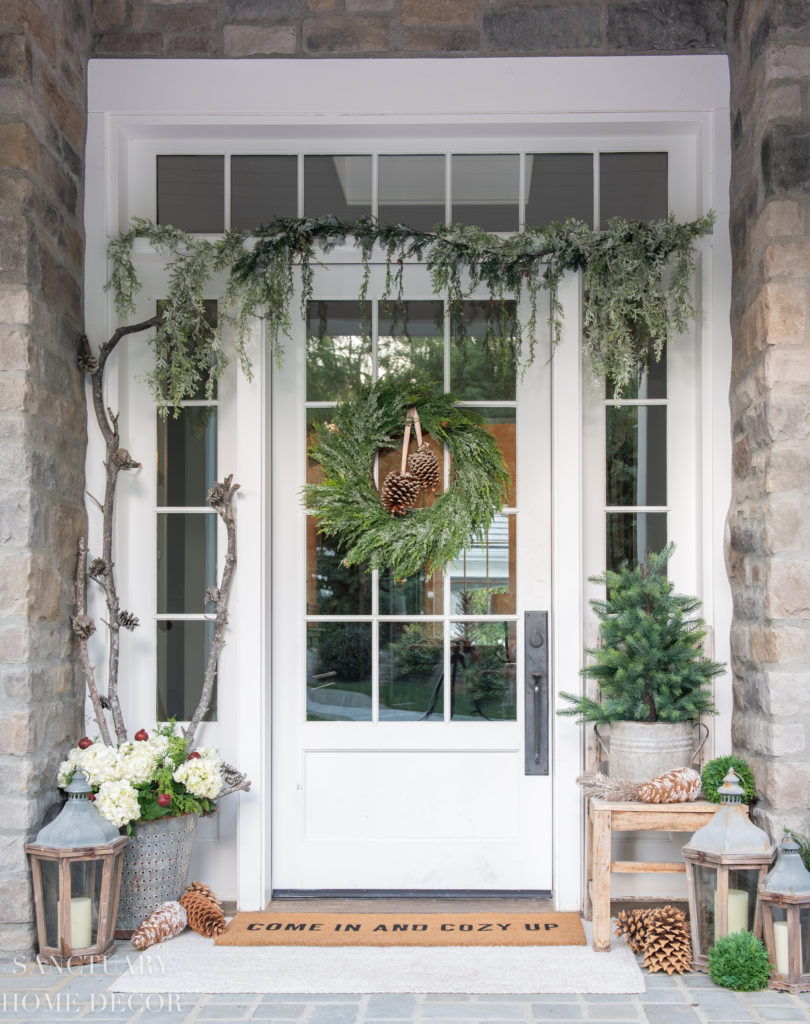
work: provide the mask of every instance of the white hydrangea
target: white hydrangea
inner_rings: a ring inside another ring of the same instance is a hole
[[[135,741],[128,741],[122,744],[119,749],[120,765],[120,777],[127,780],[134,786],[149,781],[153,774],[157,761],[162,755],[150,741],[141,742]]]
[[[220,771],[221,761],[214,751],[214,756],[203,756],[203,751],[199,750],[201,757],[184,761],[173,773],[173,777],[176,782],[183,784],[190,793],[199,798],[215,799],[222,788],[222,779]]]
[[[67,760],[60,764],[58,780],[61,787],[67,785],[69,776],[77,769],[84,771],[91,786],[97,787],[106,782],[116,781],[121,778],[121,761],[118,749],[99,742],[95,743],[83,750],[77,747],[69,752]]]
[[[60,763],[57,779],[57,783],[59,787],[64,788],[69,784],[73,774],[78,766],[78,758],[82,751],[77,747],[70,751],[66,760]]]
[[[209,747],[200,747],[195,750],[200,755],[200,759],[205,760],[220,769],[222,765],[222,759],[219,753],[215,748]]]
[[[103,782],[100,786],[96,796],[95,806],[104,817],[118,828],[140,818],[140,811],[137,793],[127,779]]]

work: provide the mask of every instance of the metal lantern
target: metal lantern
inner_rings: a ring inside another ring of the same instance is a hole
[[[730,769],[719,789],[720,805],[709,823],[695,833],[682,850],[686,864],[691,930],[693,968],[706,971],[708,961],[708,951],[718,938],[742,930],[748,930],[759,936],[761,932],[761,922],[757,898],[758,888],[774,858],[775,849],[766,833],[751,822],[742,804],[744,792],[734,771]]]
[[[798,844],[786,837],[781,844],[779,858],[762,885],[759,893],[764,939],[775,972],[770,979],[770,987],[795,992],[810,991],[810,874],[803,864]]]
[[[101,961],[114,950],[113,932],[117,914],[122,868],[122,852],[129,840],[98,812],[89,798],[92,791],[83,772],[77,770],[67,788],[68,801],[58,816],[40,830],[34,842],[25,846],[31,859],[40,961],[63,966],[77,965]]]

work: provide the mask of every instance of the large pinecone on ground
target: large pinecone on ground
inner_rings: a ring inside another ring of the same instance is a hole
[[[440,479],[440,468],[438,460],[435,454],[431,449],[427,442],[423,442],[418,448],[416,452],[408,456],[407,464],[410,474],[417,478],[425,490],[435,491]]]
[[[180,898],[180,903],[187,913],[189,927],[205,937],[213,938],[225,931],[226,923],[219,902],[211,889],[202,883],[192,882]]]
[[[134,948],[138,950],[143,950],[166,939],[178,935],[187,925],[187,914],[185,909],[178,901],[168,901],[159,905],[142,923],[132,934],[131,941]]]
[[[692,959],[690,938],[685,913],[677,908],[668,905],[649,912],[646,924],[643,964],[651,972],[664,971],[669,975],[675,973],[682,974],[691,970]]]
[[[409,473],[403,475],[398,471],[392,471],[386,477],[383,483],[380,496],[384,508],[391,513],[392,518],[395,514],[403,515],[415,506],[421,489],[420,481]]]
[[[647,922],[650,915],[655,911],[651,908],[645,909],[636,909],[628,911],[621,910],[617,916],[615,934],[620,937],[624,936],[634,953],[640,953],[644,951]]]

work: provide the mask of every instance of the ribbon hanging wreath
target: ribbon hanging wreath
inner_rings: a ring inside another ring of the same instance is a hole
[[[485,429],[483,416],[458,406],[452,394],[440,394],[432,384],[386,377],[377,383],[360,387],[354,397],[336,407],[330,422],[317,424],[309,456],[323,468],[323,482],[306,485],[303,491],[304,502],[317,519],[320,534],[338,543],[346,565],[361,565],[366,571],[391,569],[401,578],[443,567],[476,542],[481,542],[502,506],[509,482],[509,473],[495,438]],[[412,409],[418,408],[422,429],[447,450],[451,461],[450,486],[430,504],[394,515],[384,507],[372,472],[376,455],[399,449],[403,423],[414,421]]]

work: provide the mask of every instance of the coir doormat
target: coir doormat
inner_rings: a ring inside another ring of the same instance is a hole
[[[222,934],[214,940],[217,945],[242,946],[545,946],[586,945],[586,938],[578,913],[531,914],[467,913],[463,914],[441,913],[292,913],[267,911],[237,913]]]

